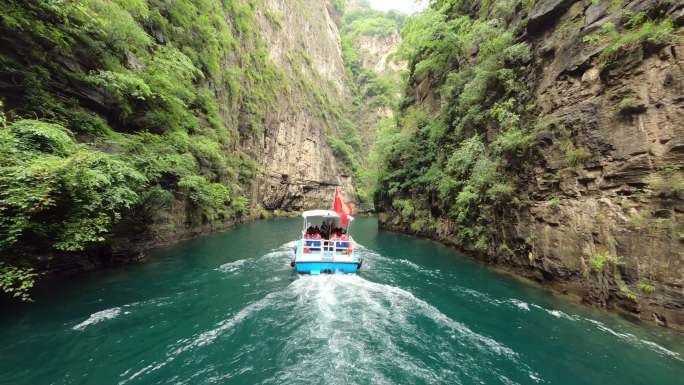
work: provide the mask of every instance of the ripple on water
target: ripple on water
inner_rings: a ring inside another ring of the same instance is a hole
[[[128,315],[136,308],[142,308],[154,306],[159,307],[166,306],[172,304],[167,297],[161,297],[143,301],[135,302],[99,311],[92,314],[84,321],[79,323],[71,328],[73,330],[82,331],[91,326],[99,323],[117,318],[121,315]]]
[[[531,368],[519,353],[494,338],[481,334],[405,289],[364,279],[362,275],[325,275],[321,276],[298,276],[288,285],[275,290],[250,303],[208,328],[169,345],[164,356],[142,368],[124,373],[120,384],[149,381],[146,376],[165,367],[197,365],[191,372],[202,376],[189,378],[176,378],[178,383],[196,383],[202,377],[205,383],[220,383],[228,380],[240,382],[249,376],[252,383],[267,384],[297,383],[302,384],[320,384],[322,373],[331,373],[323,382],[330,384],[359,383],[359,379],[375,384],[418,383],[442,384],[485,383],[515,384],[544,382],[543,376]],[[463,288],[460,295],[496,306],[511,306],[525,312],[541,311],[567,322],[590,322],[600,329],[666,354],[679,355],[648,341],[642,341],[633,336],[615,332],[598,322],[513,298],[497,299],[475,290]],[[245,273],[247,269],[262,268],[265,263],[280,264],[291,255],[292,243],[288,243],[260,257],[238,260],[220,266],[217,270],[224,273]],[[203,365],[196,357],[212,356],[222,345],[226,356],[224,362],[212,362],[211,366]],[[394,264],[407,265],[412,271],[421,272],[423,268],[408,260],[394,260]],[[370,261],[386,258],[360,247],[361,254]],[[274,366],[255,369],[252,363],[255,357]]]
[[[459,378],[484,378],[487,374],[481,368],[488,372],[500,370],[494,364],[508,361],[508,366],[520,368],[520,375],[528,378],[532,373],[513,350],[489,337],[478,334],[463,324],[452,319],[431,305],[403,289],[370,281],[356,275],[335,275],[331,276],[302,276],[289,287],[296,300],[290,312],[301,325],[290,337],[283,351],[283,360],[289,360],[277,376],[265,383],[318,383],[320,373],[334,371],[335,377],[325,381],[333,384],[354,382],[353,379],[368,378],[372,383],[389,384],[399,381],[456,384]],[[483,360],[490,360],[491,365],[480,366]],[[284,358],[297,356],[296,360]],[[305,346],[298,341],[306,341]]]
[[[529,312],[532,308],[540,310],[556,318],[563,319],[567,321],[580,322],[586,322],[592,325],[601,331],[612,335],[616,337],[620,340],[628,343],[634,346],[641,346],[659,354],[671,357],[680,361],[684,361],[679,353],[670,350],[654,342],[638,338],[631,333],[618,332],[608,327],[599,321],[588,318],[584,318],[574,314],[571,315],[559,310],[546,308],[535,304],[530,304],[512,297],[508,302],[520,309]]]
[[[289,259],[292,255],[294,246],[296,245],[296,242],[289,242],[281,246],[270,251],[270,252],[258,257],[240,259],[223,264],[215,269],[220,272],[232,274],[233,273],[243,272],[245,270],[257,268],[264,270],[268,267],[279,266],[285,266],[283,261],[289,261]]]
[[[236,272],[242,268],[248,261],[247,259],[242,259],[235,261],[221,265],[217,270],[224,273],[232,273]]]
[[[250,304],[239,311],[231,317],[216,324],[215,328],[206,331],[187,339],[179,340],[175,347],[171,347],[167,354],[166,358],[160,361],[154,362],[135,372],[118,383],[121,385],[125,384],[143,375],[159,370],[173,361],[182,354],[211,344],[220,336],[230,331],[237,325],[244,320],[267,306],[275,299],[279,293],[275,292],[270,294],[258,301]],[[126,377],[127,374],[121,375]]]
[[[513,350],[489,337],[478,334],[463,324],[450,318],[433,306],[398,287],[371,282],[356,275],[332,275],[328,276],[300,276],[286,287],[273,292],[246,306],[210,329],[170,345],[165,357],[132,373],[125,373],[120,384],[124,384],[159,370],[185,354],[201,355],[203,349],[211,348],[219,338],[228,338],[248,317],[260,324],[256,331],[269,329],[266,324],[276,319],[269,312],[284,318],[279,326],[294,325],[282,343],[283,349],[272,352],[279,363],[278,372],[261,383],[319,383],[321,373],[335,372],[327,383],[338,384],[351,383],[363,377],[376,384],[397,383],[401,378],[428,383],[459,383],[458,378],[477,378],[487,375],[483,370],[497,372],[497,378],[506,377],[498,369],[503,361],[510,367],[520,368],[521,375],[528,376],[532,373]],[[215,381],[242,374],[233,365],[228,373],[218,370],[205,378]],[[269,341],[270,335],[256,336],[252,347],[242,346],[236,355],[257,350],[256,345],[264,340]],[[490,365],[482,365],[482,360],[488,360]]]

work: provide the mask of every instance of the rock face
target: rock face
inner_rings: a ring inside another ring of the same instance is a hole
[[[392,54],[395,53],[401,42],[401,38],[398,33],[394,33],[388,36],[372,36],[364,35],[359,37],[358,42],[358,50],[362,58],[362,66],[379,74],[388,74],[392,75],[397,74],[406,67],[405,63],[398,63],[391,58]]]
[[[400,33],[396,32],[386,36],[382,35],[361,35],[356,42],[356,48],[361,59],[361,66],[365,69],[373,72],[379,76],[400,84],[400,72],[406,68],[406,62],[402,61],[398,61],[393,57],[401,43],[401,38]],[[364,128],[360,132],[366,136],[366,142],[369,143],[368,151],[371,151],[375,144],[376,128],[380,121],[386,118],[391,118],[394,112],[392,108],[386,105],[375,105],[371,103],[362,108],[358,116],[360,126]],[[395,98],[398,102],[401,96],[401,93],[396,93]]]
[[[313,84],[315,89],[305,92],[291,85],[278,96],[274,106],[265,114],[262,133],[255,133],[240,126],[248,124],[239,116],[235,119],[240,131],[239,151],[256,161],[256,174],[248,186],[252,218],[264,211],[278,211],[295,212],[307,209],[328,207],[332,201],[335,189],[340,186],[350,198],[354,193],[352,178],[333,153],[326,138],[335,128],[323,115],[321,102],[313,97],[317,91],[343,106],[350,94],[341,53],[340,35],[334,20],[334,10],[325,2],[307,0],[294,3],[284,0],[270,0],[263,3],[263,8],[258,9],[257,22],[271,62],[282,71],[288,82],[293,85],[302,82]],[[120,241],[114,241],[113,256],[120,255],[122,259],[151,247],[226,229],[250,217],[232,218],[218,222],[199,221],[189,217],[190,209],[187,202],[179,200],[174,202],[171,208],[151,217],[151,230],[127,231],[132,227],[125,221],[121,224]]]
[[[64,123],[80,145],[99,154],[119,154],[145,174],[152,169],[146,166],[163,158],[164,170],[151,172],[147,185],[139,189],[145,198],[117,212],[111,226],[99,229],[103,236],[74,251],[65,252],[50,247],[54,242],[32,248],[36,241],[9,250],[15,260],[42,271],[81,270],[101,264],[138,259],[142,250],[209,232],[221,230],[270,211],[293,211],[329,207],[338,185],[352,200],[355,195],[348,158],[351,146],[342,140],[351,126],[348,111],[352,95],[343,60],[337,10],[328,0],[245,0],[230,2],[214,0],[187,4],[98,2],[83,6],[67,3],[54,6],[38,2],[9,1],[12,17],[2,18],[0,45],[0,99],[10,121],[30,117]],[[164,190],[164,201],[147,200],[150,186]],[[144,151],[150,144],[144,137],[166,146]],[[121,134],[123,138],[105,139],[108,134]],[[108,23],[110,13],[116,12],[116,22]],[[139,150],[145,153],[143,162],[134,154]],[[132,39],[118,38],[117,31]]]
[[[661,325],[684,330],[684,194],[682,190],[684,155],[684,47],[680,41],[669,45],[633,44],[623,47],[608,65],[599,57],[606,44],[602,42],[588,43],[584,37],[597,32],[608,22],[619,23],[622,16],[611,7],[611,1],[537,1],[530,12],[526,35],[522,38],[534,49],[528,75],[543,127],[538,134],[536,149],[538,154],[529,174],[521,177],[518,198],[523,202],[511,216],[511,221],[497,224],[497,255],[483,255],[474,250],[467,250],[495,264],[504,266],[565,293],[579,296],[584,302],[620,311]],[[622,8],[634,13],[643,11],[648,15],[666,14],[680,25],[683,5],[657,1],[631,1],[622,3]],[[436,230],[426,235],[457,246],[457,234],[447,218],[436,220]],[[574,148],[586,149],[586,160],[572,166],[560,143],[569,139]],[[410,231],[409,224],[397,220],[391,208],[381,215],[381,221],[388,228]],[[429,99],[423,90],[417,90],[418,100]]]
[[[539,32],[533,42],[542,70],[537,79],[536,95],[544,115],[554,117],[552,125],[572,131],[574,145],[588,148],[592,157],[580,168],[568,168],[561,153],[540,149],[543,160],[536,169],[528,191],[534,198],[530,207],[520,213],[519,222],[513,232],[530,246],[527,259],[513,263],[533,269],[580,294],[589,302],[609,307],[619,307],[646,319],[684,329],[684,245],[679,235],[684,226],[684,203],[682,193],[670,190],[681,177],[681,171],[662,171],[684,165],[684,76],[684,45],[671,45],[650,52],[648,47],[632,47],[622,51],[619,60],[604,68],[595,58],[600,45],[592,46],[582,42],[582,37],[617,17],[608,12],[605,4],[555,2],[556,12],[562,13],[551,28]],[[592,258],[603,254],[621,257],[619,263],[594,276],[584,277]],[[650,5],[635,1],[625,5],[636,12]],[[655,293],[648,293],[647,283],[654,283]]]
[[[295,211],[303,209],[328,207],[331,203],[335,187],[340,185],[349,196],[353,196],[354,190],[351,178],[333,155],[326,138],[332,128],[328,122],[321,117],[320,106],[308,102],[313,96],[294,92],[280,97],[277,109],[267,114],[264,137],[243,144],[259,163],[258,177],[253,191],[255,203],[268,210],[280,210]],[[316,85],[336,103],[345,105],[350,94],[341,51],[340,34],[334,20],[333,8],[325,2],[310,0],[294,3],[284,0],[269,0],[264,4],[268,12],[280,20],[279,25],[275,25],[264,15],[259,20],[271,60],[284,70],[293,83],[302,78]],[[292,57],[305,57],[303,61],[293,61]]]

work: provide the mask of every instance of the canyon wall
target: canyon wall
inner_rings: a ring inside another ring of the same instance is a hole
[[[357,130],[359,147],[355,153],[355,174],[358,203],[361,210],[373,211],[373,194],[376,189],[379,158],[379,148],[376,144],[379,132],[393,124],[394,112],[401,98],[401,71],[406,68],[406,63],[396,59],[396,52],[401,42],[400,30],[407,16],[394,11],[385,12],[371,9],[366,2],[348,1],[341,22],[342,52],[352,89],[352,121]]]
[[[244,0],[232,2],[99,1],[58,3],[6,1],[0,23],[0,107],[0,133],[8,137],[0,151],[3,162],[0,199],[0,247],[6,257],[0,263],[0,275],[5,265],[42,271],[75,270],[140,258],[149,247],[224,229],[246,219],[268,216],[273,212],[328,207],[336,187],[340,185],[352,201],[355,195],[349,154],[354,148],[345,141],[357,129],[349,123],[350,87],[342,57],[339,27],[340,11],[327,1]]]
[[[478,139],[456,145],[457,153],[487,154],[498,174],[483,174],[477,165],[466,174],[469,186],[454,197],[455,207],[439,202],[451,187],[445,184],[432,192],[391,186],[391,177],[381,190],[379,201],[383,226],[439,239],[494,265],[502,266],[590,304],[615,309],[641,319],[682,330],[684,326],[684,80],[684,46],[681,39],[681,27],[684,23],[684,4],[664,1],[536,1],[530,9],[519,1],[513,12],[464,6],[459,13],[505,25],[515,34],[515,42],[527,45],[530,55],[520,54],[522,64],[516,68],[513,59],[501,59],[504,70],[518,73],[522,86],[502,97],[508,85],[490,81],[482,104],[493,106],[480,129],[477,122],[459,126],[461,138],[474,130]],[[414,59],[404,110],[417,107],[436,112],[448,93],[433,78],[417,76]],[[496,118],[506,100],[518,103],[521,107],[503,119]],[[464,162],[461,158],[454,157],[443,165],[447,177]],[[450,67],[455,74],[470,58]],[[434,157],[434,165],[450,155]],[[486,181],[487,175],[497,175],[492,182]],[[475,49],[469,52],[474,59],[479,53]],[[449,118],[459,122],[459,112]]]
[[[684,47],[680,41],[664,46],[627,47],[610,65],[602,66],[597,58],[603,47],[599,44],[585,44],[582,38],[619,19],[619,12],[610,12],[607,2],[592,4],[575,3],[555,6],[557,17],[543,16],[540,5],[533,19],[535,28],[530,30],[540,71],[535,77],[535,94],[544,115],[553,117],[551,125],[562,126],[572,132],[574,145],[588,149],[592,157],[579,168],[569,169],[564,163],[563,155],[548,145],[555,140],[550,127],[540,132],[541,164],[534,169],[528,192],[533,197],[531,206],[522,211],[513,233],[528,241],[529,251],[524,264],[555,281],[565,281],[587,301],[604,306],[620,308],[646,319],[680,328],[684,327],[684,245],[681,235],[684,228],[684,196],[682,190],[681,167],[684,163]],[[659,12],[658,7],[678,19],[681,26],[684,7],[655,2],[635,1],[623,5],[633,12]],[[585,276],[598,255],[618,256],[620,262],[598,274]]]
[[[323,116],[321,111],[330,107],[320,104],[311,89],[292,89],[279,97],[275,109],[267,113],[264,136],[242,142],[247,151],[251,152],[260,165],[253,194],[255,198],[254,203],[268,210],[300,211],[306,209],[330,207],[336,186],[340,186],[350,197],[354,196],[351,172],[334,157],[327,138],[337,129],[336,123]],[[260,17],[260,26],[271,61],[284,70],[291,82],[303,81],[310,84],[324,94],[327,102],[337,104],[337,108],[345,108],[351,96],[341,51],[340,34],[335,19],[340,17],[328,2],[308,0],[295,3],[284,0],[270,0],[265,2],[265,10]],[[278,21],[274,23],[265,13],[269,14]]]

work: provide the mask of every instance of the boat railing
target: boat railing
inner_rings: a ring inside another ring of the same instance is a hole
[[[352,254],[353,246],[353,242],[351,239],[347,240],[333,240],[317,239],[303,238],[303,254],[319,254],[348,255]]]

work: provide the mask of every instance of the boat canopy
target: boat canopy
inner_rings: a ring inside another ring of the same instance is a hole
[[[339,214],[334,211],[330,210],[312,210],[310,211],[306,211],[302,213],[302,217],[307,218],[312,217],[335,218],[340,218]],[[354,218],[352,216],[348,216],[348,218],[351,222]]]

